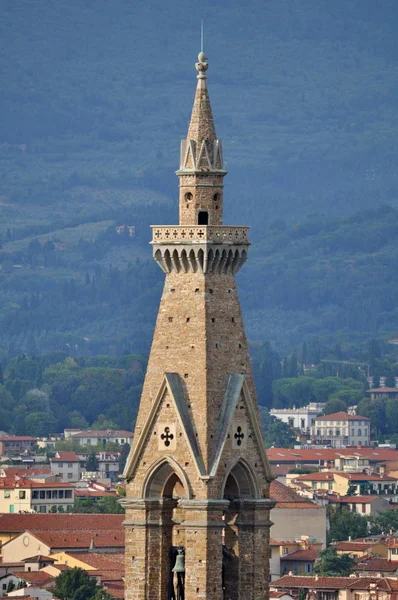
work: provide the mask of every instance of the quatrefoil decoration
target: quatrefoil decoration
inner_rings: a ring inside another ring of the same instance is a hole
[[[234,435],[235,440],[237,445],[240,446],[242,445],[242,442],[245,437],[245,435],[242,430],[242,426],[238,426],[235,434]]]
[[[160,437],[163,441],[165,446],[168,447],[170,446],[171,442],[174,438],[173,432],[172,434],[170,431],[170,427],[166,426],[164,429],[164,433],[162,433]]]

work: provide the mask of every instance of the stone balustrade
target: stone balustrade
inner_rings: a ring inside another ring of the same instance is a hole
[[[209,243],[214,244],[249,245],[248,234],[249,227],[215,226],[198,226],[152,226],[152,244],[200,244]]]

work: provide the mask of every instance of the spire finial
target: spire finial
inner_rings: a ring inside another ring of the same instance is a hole
[[[207,58],[204,52],[204,33],[203,20],[201,20],[201,49],[198,55],[198,62],[194,65],[198,73],[197,79],[206,79],[207,77],[205,73],[208,69],[208,65]]]

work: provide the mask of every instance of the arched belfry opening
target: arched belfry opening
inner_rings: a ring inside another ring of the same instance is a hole
[[[184,510],[181,505],[181,501],[190,499],[189,484],[184,472],[175,460],[170,457],[167,457],[155,464],[150,470],[143,488],[143,497],[150,502],[152,515],[161,525],[161,536],[154,531],[152,535],[159,537],[151,544],[152,552],[157,552],[159,559],[158,567],[161,579],[161,587],[166,591],[168,599],[185,600],[185,529],[182,524],[184,520]]]
[[[224,600],[238,600],[241,586],[241,575],[247,568],[253,550],[248,543],[249,523],[253,522],[250,501],[258,498],[258,483],[249,466],[243,460],[239,460],[230,470],[225,477],[223,487],[223,498],[229,501],[229,506],[224,515],[225,524],[223,550],[223,580]]]

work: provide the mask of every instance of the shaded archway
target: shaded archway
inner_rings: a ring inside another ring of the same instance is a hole
[[[185,528],[183,524],[185,517],[184,510],[181,506],[180,500],[189,500],[191,496],[189,482],[183,469],[170,455],[162,458],[151,465],[143,485],[142,492],[143,497],[149,502],[148,520],[153,523],[158,523],[160,530],[153,526],[149,529],[148,537],[151,559],[155,556],[159,557],[157,566],[159,570],[160,586],[162,590],[162,597],[172,598],[177,597],[177,592],[182,590],[177,587],[183,585],[182,578],[172,571],[178,555],[185,552]]]
[[[239,591],[241,587],[240,575],[248,566],[248,540],[250,536],[247,525],[252,519],[251,509],[248,505],[250,501],[259,498],[259,487],[257,479],[250,466],[244,459],[240,458],[226,473],[222,487],[222,495],[224,499],[229,501],[229,508],[225,512],[224,517],[225,523],[223,553],[223,587],[225,600],[238,600],[240,596]]]

